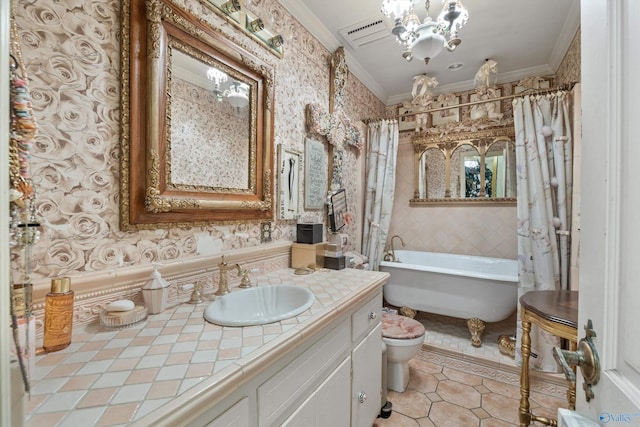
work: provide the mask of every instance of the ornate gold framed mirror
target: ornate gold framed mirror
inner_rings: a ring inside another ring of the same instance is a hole
[[[413,137],[414,155],[414,198],[410,200],[410,206],[419,206],[443,204],[454,205],[465,205],[471,203],[475,205],[516,205],[515,150],[515,132],[513,126],[506,126],[480,130],[472,132],[455,133],[442,135],[426,134],[418,134]]]
[[[220,32],[175,5],[158,0],[124,0],[123,6],[122,75],[122,116],[120,216],[122,230],[177,227],[211,223],[263,221],[273,219],[273,108],[274,76],[272,68],[231,41]]]

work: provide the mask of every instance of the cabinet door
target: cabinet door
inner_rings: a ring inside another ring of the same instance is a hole
[[[300,407],[282,424],[282,427],[309,427],[348,426],[350,417],[350,374],[351,358],[347,357],[336,369]]]
[[[338,367],[316,392],[317,396],[316,403],[316,426],[320,427],[339,426],[345,426],[349,425],[350,415],[350,407],[351,365],[351,358],[347,357],[343,363]]]
[[[382,362],[382,349],[381,326],[379,323],[354,349],[352,353],[352,383],[351,398],[352,412],[351,427],[371,427],[376,419],[380,411],[382,394],[381,388]]]
[[[316,427],[317,425],[315,421],[316,407],[316,394],[314,393],[286,420],[280,427]]]
[[[244,397],[222,414],[205,426],[208,427],[246,427],[250,425],[249,408],[249,401],[247,397]]]

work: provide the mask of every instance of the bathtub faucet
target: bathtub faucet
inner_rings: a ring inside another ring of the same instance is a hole
[[[402,247],[406,246],[402,238],[398,235],[393,235],[390,241],[390,253],[385,254],[385,260],[393,262],[400,262],[400,260],[396,257],[394,247],[394,239],[397,238],[400,240]]]

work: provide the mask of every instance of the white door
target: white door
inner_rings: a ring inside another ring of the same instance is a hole
[[[640,58],[640,0],[581,0],[582,71],[582,123],[581,212],[579,338],[585,337],[583,327],[590,318],[597,336],[595,340],[602,366],[600,382],[592,389],[596,397],[587,403],[579,375],[577,389],[577,410],[605,426],[640,425],[640,329],[637,325],[640,312]]]
[[[6,349],[14,344],[8,332],[10,327],[9,297],[10,270],[9,255],[9,231],[5,218],[9,218],[9,160],[8,156],[9,150],[9,95],[7,89],[9,85],[9,17],[10,1],[0,1],[0,88],[0,93],[0,218],[2,218],[2,226],[0,226],[0,332],[0,373],[0,427],[8,426],[12,424],[10,405],[11,390],[17,393],[16,388],[21,387],[22,383],[12,384],[5,379],[10,377],[9,361],[10,353]]]

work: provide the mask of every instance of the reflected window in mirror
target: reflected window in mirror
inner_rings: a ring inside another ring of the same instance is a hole
[[[475,198],[484,196],[484,191],[481,191],[481,181],[480,177],[481,169],[481,159],[477,148],[470,144],[462,144],[455,149],[451,158],[451,198]]]
[[[485,154],[485,169],[491,177],[490,186],[491,191],[486,193],[486,197],[501,198],[512,198],[516,197],[516,165],[515,146],[513,142],[509,141],[497,141],[489,146]]]

